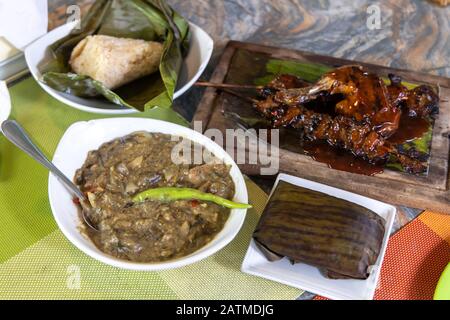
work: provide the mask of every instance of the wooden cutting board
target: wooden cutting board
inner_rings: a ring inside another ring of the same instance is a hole
[[[239,74],[248,74],[249,70],[254,73],[258,66],[259,58],[255,58],[253,65],[235,66],[238,56],[243,54],[255,57],[263,56],[272,59],[278,59],[289,60],[335,67],[351,64],[358,64],[364,66],[370,71],[381,76],[387,76],[390,72],[400,76],[407,82],[428,84],[438,89],[440,98],[439,113],[433,127],[428,175],[418,176],[398,171],[388,170],[373,176],[369,176],[342,171],[330,168],[324,163],[318,162],[306,155],[286,149],[280,148],[279,152],[280,158],[279,166],[281,172],[286,172],[307,179],[323,183],[374,198],[389,203],[423,209],[427,209],[450,214],[449,166],[450,106],[450,79],[422,73],[396,69],[304,52],[240,42],[230,41],[227,46],[210,80],[215,83],[227,83],[233,71],[233,83],[239,82]],[[227,128],[237,128],[236,120],[224,116],[224,112],[230,104],[244,108],[250,108],[250,104],[241,99],[239,103],[232,99],[240,99],[230,94],[214,88],[207,88],[194,116],[193,121],[201,121],[203,126],[203,132],[212,128],[219,129],[224,135]],[[260,174],[261,164],[238,165],[245,174]]]

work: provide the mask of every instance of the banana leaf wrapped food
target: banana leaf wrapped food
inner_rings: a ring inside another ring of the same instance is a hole
[[[293,263],[304,263],[317,267],[326,277],[334,279],[367,279],[371,268],[376,262],[380,253],[385,231],[385,220],[374,212],[360,205],[319,192],[293,185],[284,181],[280,181],[273,193],[254,232],[253,237],[258,247],[268,260],[273,261],[286,257]]]
[[[168,108],[172,105],[173,97],[183,59],[189,48],[190,35],[188,22],[162,0],[96,0],[86,15],[82,18],[80,26],[73,29],[70,34],[52,44],[49,48],[50,55],[38,65],[42,77],[41,81],[58,91],[81,97],[93,97],[102,96],[116,104],[143,111],[157,106]]]
[[[69,63],[74,71],[78,74],[84,74],[100,82],[109,89],[114,89],[132,81],[153,73],[158,70],[163,47],[161,43],[152,41],[146,41],[138,39],[119,38],[101,35],[95,35],[93,36],[88,36],[77,44],[72,52]]]

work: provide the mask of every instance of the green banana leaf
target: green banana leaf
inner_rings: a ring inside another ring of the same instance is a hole
[[[43,82],[56,90],[73,95],[83,97],[95,97],[101,95],[113,103],[143,111],[154,107],[171,108],[173,97],[184,55],[188,52],[190,36],[189,23],[162,0],[96,0],[87,14],[81,21],[81,28],[75,29],[67,36],[50,45],[51,59],[42,62],[39,66]],[[73,49],[85,36],[99,34],[120,37],[162,42],[164,46],[159,68],[159,72],[139,79],[113,90],[106,88],[102,83],[87,76],[73,73],[68,62]]]

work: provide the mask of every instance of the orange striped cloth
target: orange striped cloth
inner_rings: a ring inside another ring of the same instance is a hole
[[[432,299],[436,285],[442,272],[450,261],[450,215],[426,211],[414,220],[404,227],[390,238],[382,267],[380,278],[374,299],[381,300],[398,300],[402,299],[417,300],[421,300]],[[316,295],[315,300],[322,300],[327,299]]]

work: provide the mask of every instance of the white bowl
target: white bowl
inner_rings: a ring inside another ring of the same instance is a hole
[[[0,81],[0,123],[8,119],[9,116],[11,111],[11,104],[9,92],[5,81]],[[1,128],[0,131],[1,133]]]
[[[53,160],[54,164],[65,174],[70,178],[74,177],[75,171],[83,165],[89,151],[96,149],[102,144],[116,138],[138,131],[158,132],[185,137],[202,145],[220,159],[231,166],[230,174],[234,182],[236,191],[234,201],[247,203],[248,199],[246,186],[243,176],[232,158],[216,143],[194,130],[164,121],[149,119],[123,118],[114,118],[96,120],[85,122],[77,122],[68,128],[58,145]],[[104,263],[124,269],[152,271],[175,268],[190,264],[210,256],[224,247],[235,237],[245,220],[246,209],[233,209],[224,227],[215,237],[212,241],[192,254],[176,259],[158,263],[138,263],[118,259],[102,252],[85,236],[81,234],[78,228],[80,224],[77,207],[72,201],[72,196],[59,181],[50,173],[48,187],[50,204],[55,219],[62,232],[75,246],[88,255]]]
[[[60,92],[48,86],[40,81],[41,75],[38,69],[38,65],[49,53],[47,49],[51,44],[69,34],[77,22],[76,21],[61,26],[51,31],[28,46],[25,50],[25,56],[26,62],[34,78],[45,91],[56,99],[72,107],[85,111],[93,113],[110,114],[128,114],[138,112],[137,110],[117,105],[104,99],[83,98]],[[209,35],[202,29],[194,24],[190,23],[191,36],[189,52],[185,58],[181,69],[177,85],[177,89],[174,93],[174,99],[176,99],[189,89],[198,79],[206,67],[210,59],[213,49],[213,41]]]

